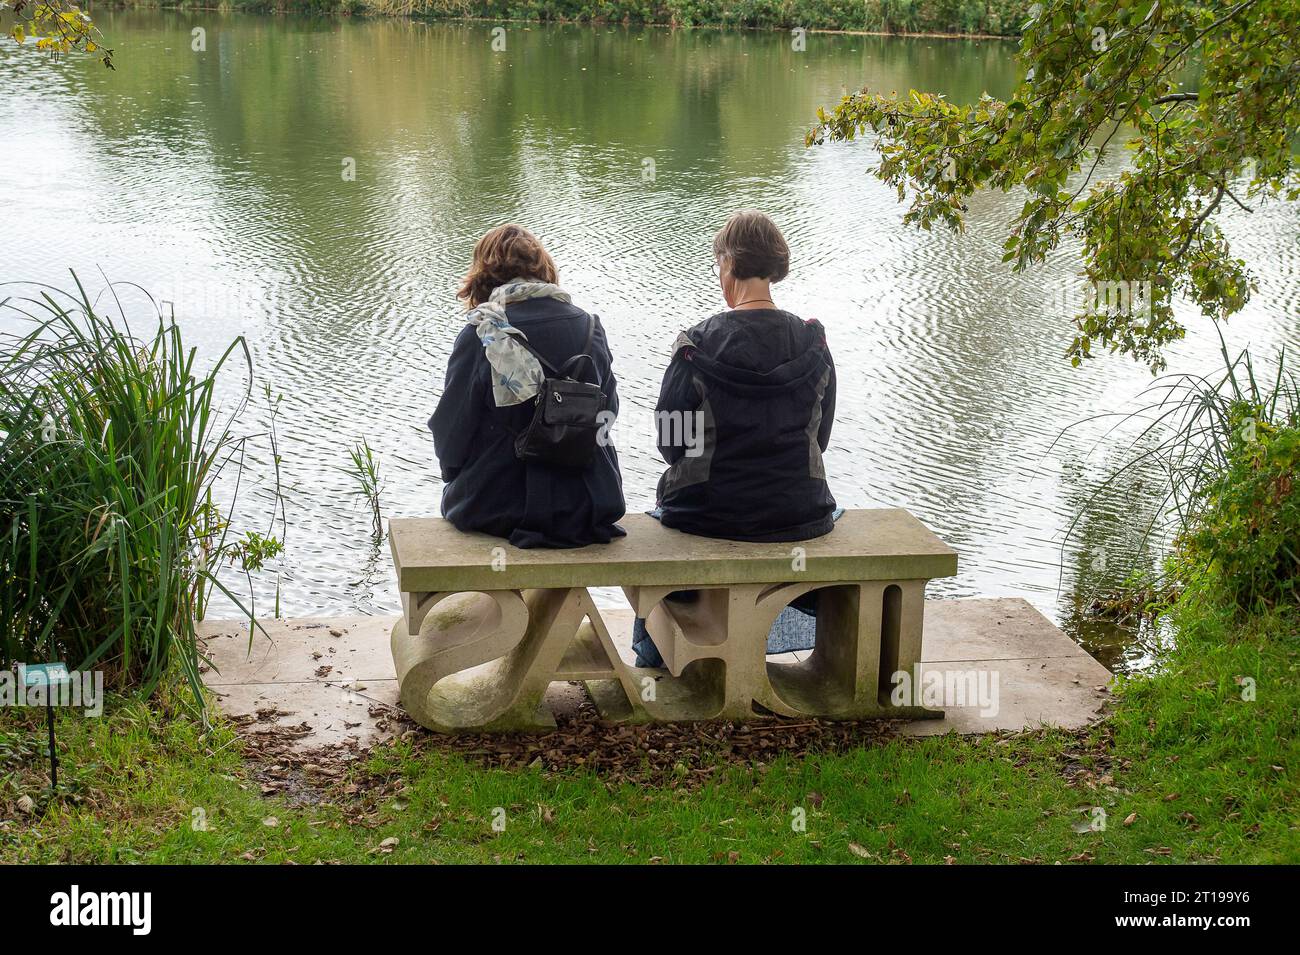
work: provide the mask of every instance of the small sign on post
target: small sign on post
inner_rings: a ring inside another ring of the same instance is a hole
[[[57,794],[57,775],[58,761],[56,753],[53,703],[58,689],[71,684],[71,678],[64,662],[50,662],[52,663],[20,666],[20,679],[29,694],[34,690],[43,691],[47,712],[48,741],[51,770],[51,796]]]

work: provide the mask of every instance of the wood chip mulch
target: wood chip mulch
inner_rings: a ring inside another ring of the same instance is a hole
[[[453,752],[486,766],[507,768],[532,767],[551,772],[586,770],[596,773],[611,786],[623,783],[693,789],[704,784],[725,767],[738,766],[765,771],[770,762],[782,756],[800,758],[812,752],[831,752],[876,745],[894,737],[899,721],[836,722],[814,719],[759,718],[743,723],[720,721],[628,725],[604,722],[589,702],[568,719],[558,721],[557,730],[543,734],[467,734],[444,736],[422,732],[415,739],[420,750]]]
[[[370,713],[392,737],[380,746],[408,742],[416,753],[453,753],[486,768],[539,768],[546,773],[593,772],[612,788],[625,784],[696,790],[729,768],[740,767],[761,773],[778,757],[800,758],[816,752],[836,752],[877,745],[894,738],[899,721],[836,722],[816,719],[759,718],[743,723],[724,721],[639,725],[612,724],[601,719],[590,702],[580,706],[572,716],[559,718],[556,730],[540,734],[506,733],[436,734],[414,725],[400,710],[375,703]],[[292,714],[271,708],[235,719],[254,780],[265,794],[282,796],[291,804],[345,803],[362,800],[368,803],[400,789],[404,781],[392,776],[376,776],[362,767],[370,749],[353,740],[339,745],[302,749],[299,740],[313,729]]]

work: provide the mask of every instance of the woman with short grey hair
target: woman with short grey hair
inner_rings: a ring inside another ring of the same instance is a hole
[[[664,378],[656,411],[660,423],[693,415],[692,427],[661,428],[657,446],[669,466],[659,481],[656,514],[665,525],[702,536],[754,542],[803,541],[830,532],[839,513],[825,477],[822,456],[828,446],[835,410],[835,371],[823,327],[815,320],[806,320],[775,305],[771,286],[788,276],[790,255],[786,241],[771,217],[748,209],[732,215],[713,240],[714,270],[727,308],[680,334]],[[769,653],[810,647],[815,624],[807,613],[815,608],[815,593],[784,612],[769,642]],[[640,620],[633,633],[640,666],[661,666],[658,653]],[[688,448],[676,435],[703,436]]]

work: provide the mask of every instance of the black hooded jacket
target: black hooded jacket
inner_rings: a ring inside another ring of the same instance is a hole
[[[616,523],[626,513],[617,455],[610,441],[598,446],[595,459],[585,470],[575,471],[519,461],[514,454],[514,436],[525,428],[533,416],[533,401],[498,409],[493,398],[489,365],[474,326],[466,325],[456,340],[449,360],[443,394],[429,423],[444,482],[441,513],[461,531],[476,530],[507,539],[516,546],[565,548],[607,542],[626,533]],[[530,344],[557,368],[584,348],[588,313],[575,306],[550,298],[533,298],[505,306],[510,323],[525,333]],[[612,413],[618,412],[617,386],[605,333],[597,318],[590,350]]]
[[[774,308],[724,312],[713,316],[680,335],[663,382],[657,408],[659,450],[670,466],[659,481],[658,496],[664,524],[696,535],[754,542],[806,540],[832,531],[835,503],[825,479],[822,456],[828,444],[834,415],[836,380],[822,325]]]

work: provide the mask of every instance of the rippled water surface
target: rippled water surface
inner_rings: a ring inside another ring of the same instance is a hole
[[[1078,623],[1078,608],[1095,586],[1122,576],[1135,560],[1131,517],[1151,505],[1147,489],[1129,484],[1087,507],[1107,457],[1093,447],[1099,428],[1062,429],[1093,414],[1128,407],[1152,376],[1126,359],[1106,358],[1074,371],[1062,357],[1070,324],[1051,298],[1077,267],[1066,254],[1033,275],[1013,275],[999,260],[1004,229],[1024,199],[996,193],[975,197],[965,235],[905,229],[896,196],[866,173],[876,158],[868,142],[805,150],[802,138],[817,110],[857,87],[939,90],[960,101],[1011,88],[1011,44],[813,34],[800,54],[783,34],[509,25],[505,52],[491,50],[491,24],[433,25],[190,13],[101,14],[119,71],[79,61],[55,65],[0,45],[0,279],[62,282],[73,267],[96,289],[105,280],[137,283],[173,305],[189,341],[210,357],[236,334],[248,336],[258,372],[282,398],[278,423],[289,528],[285,561],[258,582],[263,609],[278,586],[284,614],[391,612],[398,606],[386,546],[376,544],[346,465],[347,448],[362,437],[380,454],[385,515],[436,514],[440,490],[426,422],[460,318],[453,294],[477,235],[503,220],[523,221],[546,240],[576,301],[601,315],[612,341],[626,421],[617,433],[630,509],[649,507],[661,465],[653,450],[648,417],[674,335],[720,307],[707,253],[712,233],[734,207],[761,206],[784,227],[793,251],[792,276],[778,287],[778,304],[826,324],[841,380],[836,425],[826,463],[835,494],[844,506],[907,506],[961,553],[960,576],[934,584],[935,594],[1025,596],[1110,665],[1140,665],[1142,642]],[[1300,339],[1295,211],[1268,205],[1251,216],[1228,209],[1223,225],[1262,280],[1253,304],[1230,324],[1230,341],[1264,352]],[[1171,371],[1213,370],[1219,341],[1206,323],[1187,313],[1193,333],[1169,354]],[[255,518],[267,509],[269,460],[259,444],[244,498]],[[267,412],[255,402],[241,422],[249,432],[265,428]],[[145,315],[140,294],[123,294],[127,314]],[[206,29],[206,52],[192,50],[193,28]]]

